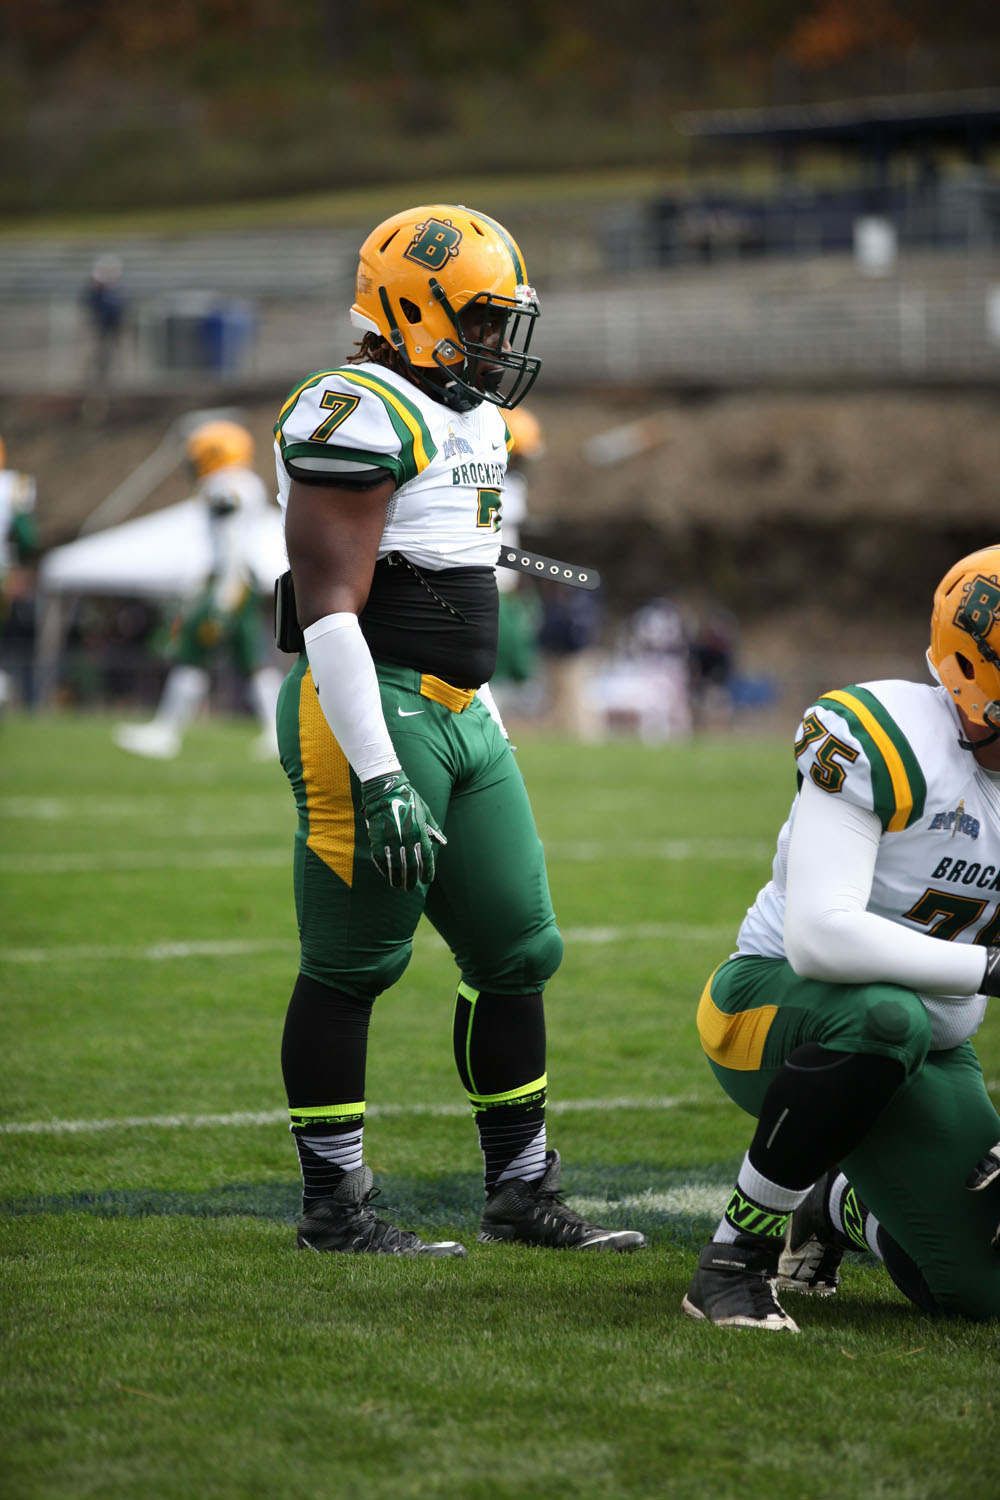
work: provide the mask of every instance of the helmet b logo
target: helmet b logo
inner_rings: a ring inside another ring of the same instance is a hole
[[[995,582],[980,575],[968,587],[968,594],[956,612],[955,624],[966,630],[975,637],[984,637],[988,636],[1000,612],[1000,589]]]
[[[433,271],[440,271],[450,258],[457,256],[459,245],[464,235],[449,221],[430,219],[416,227],[414,239],[404,252],[404,256]]]

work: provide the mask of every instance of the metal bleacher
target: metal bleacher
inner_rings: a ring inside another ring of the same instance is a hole
[[[853,379],[991,381],[1000,376],[1000,258],[995,238],[981,235],[956,244],[901,246],[891,264],[867,271],[850,251],[821,254],[808,244],[764,257],[723,241],[695,255],[664,257],[655,215],[643,204],[631,213],[597,216],[568,239],[529,219],[519,236],[543,302],[537,340],[549,383],[728,382]],[[343,357],[356,337],[347,320],[362,229],[307,227],[118,236],[111,245],[95,239],[0,238],[0,393],[19,394],[78,389],[87,379],[88,331],[80,296],[96,255],[110,250],[122,258],[130,311],[129,328],[113,378],[121,388],[165,392],[189,382],[282,384]],[[246,320],[246,336],[230,359],[181,358],[165,335],[172,322],[195,319],[210,306]]]

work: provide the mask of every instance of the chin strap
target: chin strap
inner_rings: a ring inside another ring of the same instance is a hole
[[[993,731],[989,736],[973,743],[959,736],[958,742],[961,748],[973,751],[990,746],[1000,738],[1000,726],[993,721],[993,712],[996,707],[996,702],[989,705],[984,714],[984,727],[988,727]]]
[[[990,746],[1000,738],[1000,729],[994,728],[992,733],[989,737],[975,742],[971,742],[959,736],[958,741],[960,748],[974,752],[980,749]]]

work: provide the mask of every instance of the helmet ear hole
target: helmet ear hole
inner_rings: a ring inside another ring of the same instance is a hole
[[[964,677],[968,680],[973,680],[975,677],[975,669],[972,663],[965,656],[960,653],[956,653],[956,661]]]
[[[422,317],[421,312],[417,305],[407,298],[401,296],[400,301],[400,307],[403,314],[409,323],[414,324],[420,323]]]

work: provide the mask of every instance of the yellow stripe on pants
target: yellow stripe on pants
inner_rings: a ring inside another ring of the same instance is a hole
[[[323,862],[348,885],[352,886],[355,839],[355,817],[351,795],[349,763],[327,724],[313,682],[311,671],[307,669],[301,680],[299,703],[299,740],[308,812],[309,831],[307,845]]]

